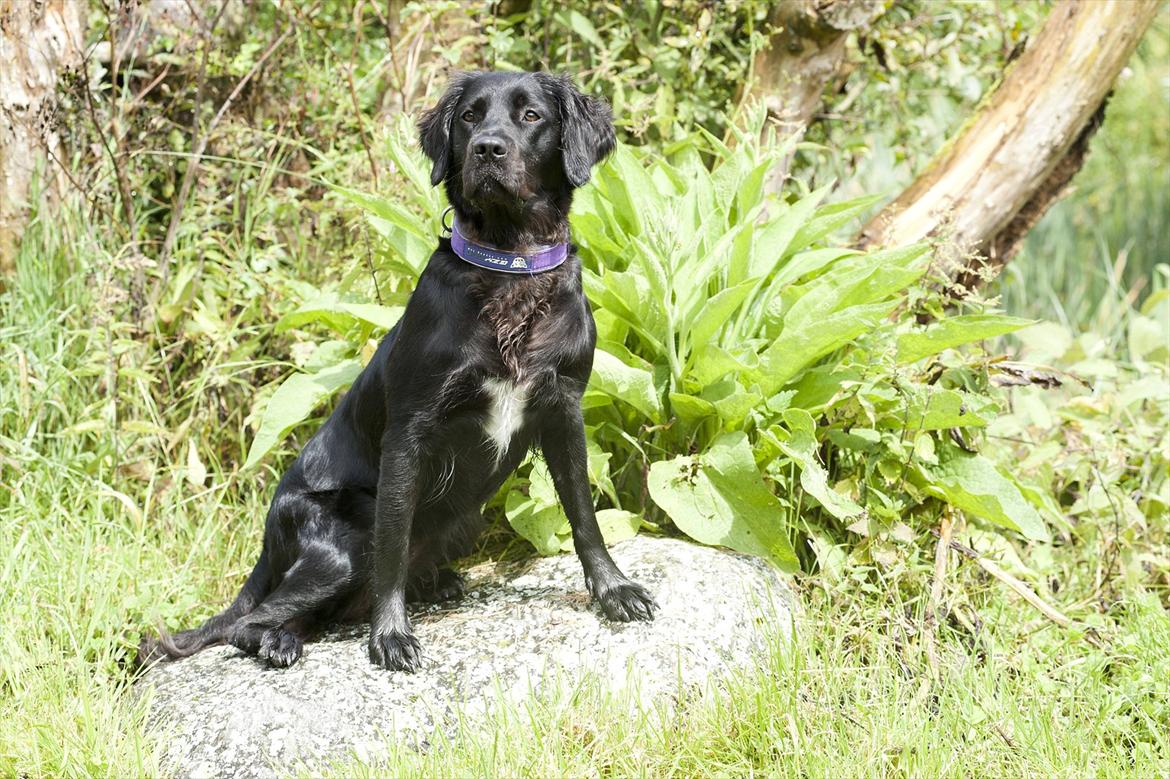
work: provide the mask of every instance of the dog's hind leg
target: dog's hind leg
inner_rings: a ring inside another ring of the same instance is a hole
[[[354,557],[350,551],[322,541],[314,541],[307,545],[281,582],[254,610],[239,619],[231,628],[227,636],[227,642],[249,654],[257,655],[273,666],[286,667],[296,662],[302,654],[303,637],[288,629],[287,623],[309,617],[333,605],[356,585],[358,580]]]
[[[459,599],[465,594],[466,586],[464,577],[451,568],[445,566],[435,569],[432,573],[420,575],[410,580],[407,586],[406,597],[407,603],[439,603]]]
[[[209,646],[221,643],[226,640],[234,624],[243,616],[251,612],[264,598],[270,588],[271,572],[267,549],[263,549],[251,573],[232,604],[222,612],[212,617],[199,627],[170,635],[164,631],[157,636],[146,636],[141,640],[135,661],[136,666],[141,667],[163,657],[175,658],[188,657]]]

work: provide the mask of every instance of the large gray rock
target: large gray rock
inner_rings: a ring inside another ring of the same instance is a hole
[[[769,640],[786,639],[792,631],[791,594],[766,563],[730,552],[674,540],[639,536],[610,550],[624,572],[651,589],[662,609],[653,623],[618,624],[607,621],[585,593],[579,562],[572,554],[507,565],[484,564],[467,571],[468,596],[459,603],[416,610],[411,617],[426,660],[418,674],[389,673],[368,663],[365,627],[338,632],[306,645],[302,659],[290,669],[270,669],[230,647],[216,647],[184,660],[161,664],[144,674],[139,688],[151,696],[151,722],[164,742],[164,765],[180,777],[257,777],[277,775],[295,766],[354,756],[370,760],[385,752],[387,739],[419,745],[437,728],[452,730],[454,710],[473,715],[499,698],[523,699],[556,676],[574,678],[589,672],[613,689],[636,685],[640,703],[669,702],[682,686],[693,688],[715,682],[732,667],[748,666],[763,656]]]

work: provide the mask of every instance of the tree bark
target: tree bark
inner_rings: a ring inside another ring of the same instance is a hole
[[[61,185],[59,167],[49,158],[62,159],[57,123],[57,82],[62,71],[80,64],[82,53],[85,4],[71,0],[0,0],[0,279],[10,271],[15,257],[15,248],[27,218],[34,178],[40,168],[42,185],[50,195]]]
[[[752,68],[752,77],[746,97],[762,102],[767,111],[768,122],[765,131],[774,127],[782,137],[803,134],[820,102],[826,86],[838,71],[844,57],[846,40],[851,31],[868,26],[885,10],[883,0],[778,0],[771,10],[768,22],[773,31],[767,48],[757,53]],[[787,174],[787,161],[770,171],[766,184],[768,191],[778,191]]]
[[[856,241],[861,248],[909,244],[935,235],[950,240],[962,255],[978,257],[976,265],[988,262],[999,266],[1011,259],[1026,233],[1058,198],[1084,160],[1089,140],[1101,120],[1109,90],[1157,12],[1160,0],[1059,0],[1024,53],[1011,65],[1000,84],[952,140],[945,145],[912,184],[865,226]],[[974,269],[968,262],[956,267],[959,276]]]

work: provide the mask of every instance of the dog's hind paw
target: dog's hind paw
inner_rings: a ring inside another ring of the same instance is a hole
[[[407,603],[438,603],[458,599],[464,595],[466,588],[464,577],[450,568],[440,568],[432,576],[420,577],[409,583],[406,596]]]
[[[266,631],[262,636],[258,652],[258,656],[273,667],[282,668],[291,666],[301,657],[303,649],[303,642],[298,636],[283,628],[273,628]]]
[[[372,632],[369,641],[369,655],[372,663],[388,670],[412,673],[420,669],[422,664],[421,647],[413,634],[394,631],[382,634]]]
[[[653,621],[654,612],[660,608],[650,593],[641,585],[628,580],[622,583],[614,584],[594,594],[608,619],[621,622],[642,621]]]

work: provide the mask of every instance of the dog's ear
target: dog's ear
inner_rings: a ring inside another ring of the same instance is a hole
[[[432,185],[438,185],[445,177],[449,166],[450,152],[450,133],[455,109],[461,98],[466,84],[473,74],[459,72],[452,75],[446,91],[435,106],[423,114],[418,123],[421,150],[433,163],[431,177]]]
[[[569,182],[574,187],[581,187],[589,180],[592,167],[604,159],[614,148],[616,140],[610,107],[602,100],[584,95],[575,86],[568,76],[538,72],[537,77],[545,91],[557,101],[561,128],[561,143],[564,171]]]

